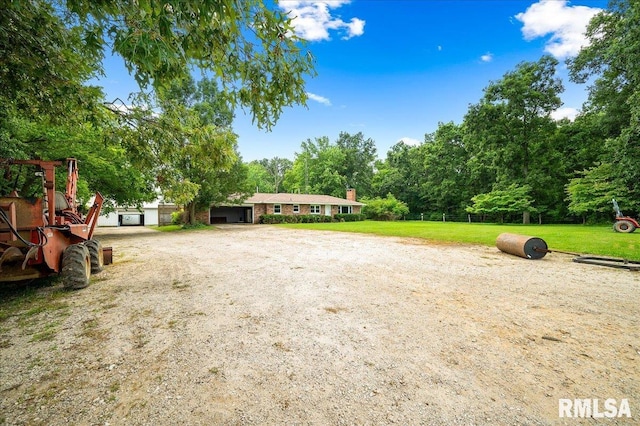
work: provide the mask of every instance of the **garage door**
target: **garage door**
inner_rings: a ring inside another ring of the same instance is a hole
[[[139,214],[125,213],[119,215],[119,226],[144,226],[144,214]]]
[[[210,210],[210,224],[223,223],[252,223],[252,207],[238,207],[212,207]]]

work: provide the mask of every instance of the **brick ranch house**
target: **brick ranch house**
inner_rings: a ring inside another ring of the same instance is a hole
[[[265,214],[302,215],[314,214],[330,216],[337,214],[359,214],[364,204],[356,201],[356,193],[354,189],[347,189],[346,199],[325,195],[286,193],[256,193],[238,205],[223,205],[211,206],[208,219],[210,224],[221,223],[259,223],[260,216]]]

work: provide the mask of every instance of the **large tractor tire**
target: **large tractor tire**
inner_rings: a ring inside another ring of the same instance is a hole
[[[614,223],[614,230],[617,232],[625,233],[629,233],[633,232],[636,228],[632,222],[625,220],[619,220]]]
[[[63,252],[62,265],[62,272],[63,284],[66,289],[81,289],[88,286],[91,274],[91,257],[88,248],[82,244],[74,244],[67,247]]]
[[[94,274],[101,272],[104,268],[104,260],[102,248],[100,241],[92,239],[84,242],[84,244],[87,248],[89,252],[90,256],[91,266],[91,273]]]

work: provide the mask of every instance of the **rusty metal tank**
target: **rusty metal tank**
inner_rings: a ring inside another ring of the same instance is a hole
[[[497,237],[496,246],[503,252],[511,254],[528,259],[540,259],[544,257],[548,251],[548,247],[545,241],[539,238],[530,236],[507,233],[502,233]]]

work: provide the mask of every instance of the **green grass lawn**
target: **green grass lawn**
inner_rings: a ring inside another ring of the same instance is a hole
[[[640,230],[629,234],[615,233],[611,226],[565,225],[539,225],[493,224],[414,221],[382,222],[373,221],[355,222],[305,224],[284,224],[279,226],[291,228],[348,232],[366,233],[385,236],[412,237],[435,241],[495,246],[497,235],[505,232],[542,238],[546,243],[549,249],[576,253],[600,255],[625,258],[631,260],[640,260]]]

